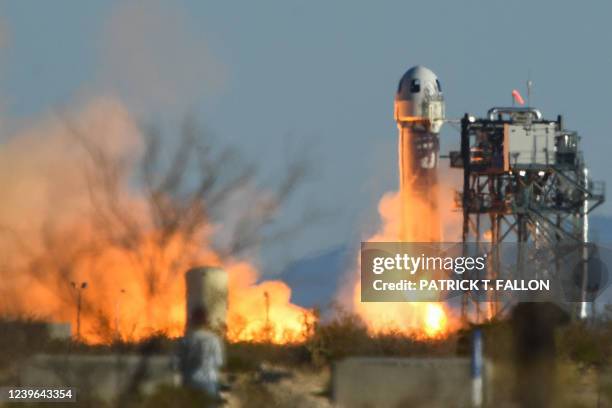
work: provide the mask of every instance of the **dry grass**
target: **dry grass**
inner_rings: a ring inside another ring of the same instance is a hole
[[[278,345],[269,343],[233,343],[227,345],[227,362],[225,370],[228,378],[252,378],[248,381],[238,381],[231,394],[238,401],[248,401],[250,406],[280,406],[273,385],[262,386],[261,379],[269,367],[279,367],[290,373],[310,372],[317,376],[326,371],[333,362],[351,356],[396,356],[400,357],[468,355],[470,350],[470,331],[461,332],[447,338],[433,341],[423,341],[395,332],[373,335],[369,334],[363,324],[353,315],[342,313],[332,320],[317,324],[311,328],[312,336],[303,344]],[[612,372],[609,368],[612,354],[612,323],[585,324],[576,322],[559,329],[557,333],[557,354],[559,380],[568,405],[577,406],[586,401],[612,402]],[[115,353],[168,354],[173,352],[176,342],[161,333],[139,342],[116,342],[105,345],[93,346],[76,342],[51,340],[41,330],[40,321],[34,318],[22,319],[0,320],[0,384],[13,384],[20,362],[35,353]],[[506,401],[512,396],[508,385],[514,381],[512,368],[513,360],[512,327],[507,321],[497,321],[482,326],[485,355],[496,364],[498,389],[507,388],[508,393],[497,393],[501,401]],[[171,406],[173,401],[182,401],[181,406],[191,406],[187,401],[198,401],[199,406],[207,406],[205,401],[177,387],[161,386],[152,397],[136,396],[126,406],[160,407]],[[80,406],[103,407],[103,402],[83,400]]]

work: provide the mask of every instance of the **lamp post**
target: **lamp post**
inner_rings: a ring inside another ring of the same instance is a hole
[[[79,286],[72,280],[71,284],[73,288],[77,291],[77,313],[76,317],[77,323],[77,335],[76,337],[79,341],[81,337],[81,318],[80,320],[82,305],[82,291],[87,288],[87,282],[83,281]]]
[[[116,301],[115,308],[115,335],[117,340],[121,340],[120,327],[120,320],[121,304],[122,296],[126,293],[125,289],[120,289],[119,294]]]

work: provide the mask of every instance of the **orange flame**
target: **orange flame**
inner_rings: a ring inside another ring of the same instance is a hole
[[[366,302],[361,302],[361,282],[358,274],[355,274],[355,281],[352,296],[352,308],[361,318],[372,333],[395,331],[420,338],[436,338],[445,336],[456,328],[456,323],[451,318],[451,314],[444,303],[416,302],[386,302],[382,303]],[[397,193],[387,193],[381,200],[379,204],[379,211],[383,221],[381,230],[367,241],[374,242],[390,242],[397,241],[403,228],[400,224],[402,205],[401,195]],[[411,222],[427,222],[427,216],[431,215],[428,211],[429,206],[416,199],[412,199],[409,204],[410,208],[417,210],[418,217],[410,217]],[[419,230],[423,230],[423,225],[418,225]],[[412,242],[421,242],[416,239]]]
[[[96,200],[96,190],[83,182],[84,148],[78,146],[65,121],[52,118],[15,135],[0,147],[0,187],[4,193],[0,209],[0,247],[4,255],[0,261],[0,314],[31,315],[57,321],[72,322],[75,334],[79,296],[83,302],[80,312],[82,340],[92,343],[110,342],[114,339],[137,340],[159,332],[175,337],[182,335],[185,324],[185,292],[184,271],[199,265],[222,266],[229,274],[228,324],[227,335],[230,341],[268,341],[279,343],[302,341],[313,317],[313,312],[291,304],[291,289],[281,281],[259,281],[259,272],[247,262],[222,258],[212,249],[211,238],[215,230],[212,225],[206,225],[187,236],[181,232],[165,237],[153,221],[144,196],[137,193],[130,184],[131,167],[116,169],[122,174],[116,197],[123,205],[112,209],[117,215],[113,222],[100,216],[98,207],[91,202]],[[142,136],[133,119],[119,102],[101,99],[70,119],[70,124],[82,130],[88,140],[99,142],[106,151],[121,162],[132,163],[142,144]],[[126,231],[117,237],[113,231]]]
[[[254,341],[258,342],[267,341],[279,344],[301,342],[306,340],[315,317],[313,311],[302,308],[290,302],[291,290],[284,282],[276,280],[264,281],[256,285],[257,273],[247,262],[235,266],[234,273],[230,274],[230,286],[227,336],[230,341]]]
[[[413,189],[413,183],[418,175],[412,173],[410,134],[405,129],[401,132],[399,147],[401,192],[385,194],[379,202],[379,211],[382,221],[381,229],[366,241],[373,242],[434,242],[442,240],[441,221],[438,209],[438,184],[430,185],[426,195]],[[451,319],[451,314],[446,305],[442,303],[414,302],[387,302],[383,303],[361,302],[361,283],[358,274],[355,273],[353,291],[351,296],[352,308],[362,319],[372,333],[392,331],[399,332],[419,338],[437,338],[446,336],[457,327],[457,323]],[[439,207],[451,209],[452,198],[448,194],[441,197],[444,205]],[[449,214],[445,214],[445,219],[457,218]]]
[[[436,337],[444,334],[447,328],[448,320],[445,309],[439,304],[433,304],[430,303],[426,304],[425,319],[425,324],[424,331],[427,337]]]

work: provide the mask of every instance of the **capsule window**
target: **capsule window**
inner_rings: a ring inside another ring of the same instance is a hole
[[[413,79],[411,82],[410,88],[410,92],[412,93],[416,93],[420,92],[421,85],[420,84],[420,80],[418,79]]]
[[[441,86],[439,81],[440,80],[436,79],[436,83],[438,91],[441,92],[442,92]]]

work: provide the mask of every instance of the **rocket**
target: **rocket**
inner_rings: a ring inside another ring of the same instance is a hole
[[[439,155],[439,133],[444,122],[444,100],[439,80],[431,70],[422,66],[416,66],[409,69],[401,79],[395,96],[394,117],[397,123],[399,133],[398,144],[399,187],[402,203],[400,237],[400,241],[415,240],[422,242],[437,242],[440,238],[440,218],[438,207],[437,167]]]
[[[445,108],[443,95],[438,77],[429,69],[421,65],[410,68],[400,80],[395,98],[394,111],[394,117],[397,123],[399,134],[399,142],[398,146],[400,177],[400,190],[413,186],[418,190],[423,190],[437,182],[436,174],[439,152],[439,140],[438,135],[444,122]]]

